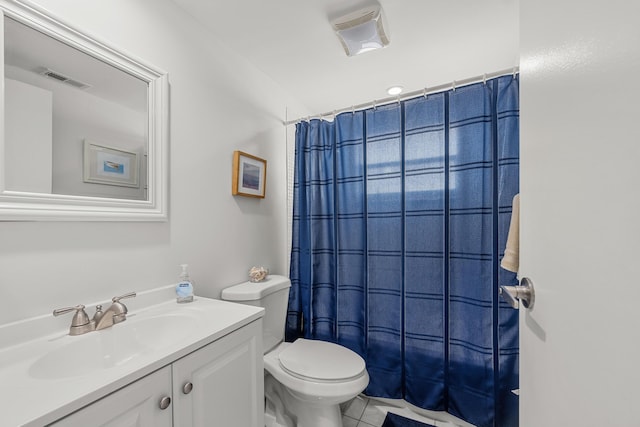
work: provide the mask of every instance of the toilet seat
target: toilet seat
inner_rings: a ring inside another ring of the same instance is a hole
[[[297,378],[319,382],[339,382],[348,381],[362,376],[366,369],[364,360],[356,353],[342,346],[328,342],[304,339],[300,338],[279,353],[279,364],[284,371]]]
[[[363,370],[361,375],[354,378],[342,380],[318,380],[304,377],[298,374],[294,375],[284,369],[279,358],[280,354],[294,343],[283,342],[263,357],[265,372],[272,376],[290,392],[299,398],[306,401],[315,402],[321,401],[325,403],[332,401],[340,403],[352,398],[365,389],[369,381],[369,376],[366,369]],[[353,357],[359,357],[355,352]]]

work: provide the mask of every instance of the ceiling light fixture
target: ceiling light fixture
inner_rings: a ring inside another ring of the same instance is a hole
[[[332,21],[332,25],[342,44],[345,51],[348,56],[352,56],[369,51],[381,48],[389,44],[389,38],[384,28],[382,9],[378,6],[370,6]]]
[[[398,95],[403,92],[403,87],[401,86],[393,86],[389,88],[388,87],[387,92],[388,94],[393,96]]]

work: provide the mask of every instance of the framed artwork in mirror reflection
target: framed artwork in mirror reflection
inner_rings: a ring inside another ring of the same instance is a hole
[[[266,175],[267,161],[258,157],[239,151],[234,151],[233,160],[232,183],[232,194],[235,195],[260,198],[264,198],[266,193]]]
[[[138,155],[137,153],[103,145],[85,139],[84,144],[84,182],[91,183],[121,186],[132,187],[139,187],[138,172]]]

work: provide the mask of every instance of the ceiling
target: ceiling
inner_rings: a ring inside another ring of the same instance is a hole
[[[385,90],[394,85],[400,85],[410,92],[511,68],[518,65],[518,0],[340,0],[235,0],[231,1],[173,0],[199,21],[217,38],[269,76],[307,108],[309,114],[319,114],[390,97]],[[391,42],[386,48],[352,57],[346,55],[330,24],[331,19],[372,4],[380,4],[385,15]]]

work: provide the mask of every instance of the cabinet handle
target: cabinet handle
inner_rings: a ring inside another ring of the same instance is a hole
[[[183,389],[182,389],[184,394],[188,394],[192,391],[193,387],[193,384],[190,382],[188,382],[184,384]]]
[[[160,400],[159,405],[160,409],[164,410],[168,408],[169,407],[171,402],[171,398],[167,396],[165,397],[164,397]]]

